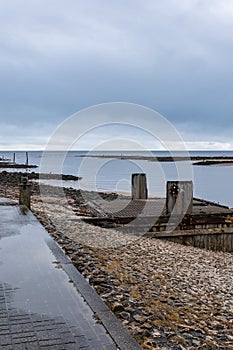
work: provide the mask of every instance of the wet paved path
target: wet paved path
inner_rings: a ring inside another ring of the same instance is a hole
[[[58,246],[29,210],[25,216],[20,210],[19,206],[14,206],[0,199],[0,349],[6,350],[61,349],[67,350],[72,349],[113,350],[119,349],[123,350],[140,349],[137,344],[71,263]]]

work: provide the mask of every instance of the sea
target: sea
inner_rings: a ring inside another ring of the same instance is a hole
[[[221,166],[216,165],[208,166],[201,166],[193,165],[191,161],[167,162],[155,162],[143,159],[134,159],[138,156],[144,157],[153,156],[158,157],[171,156],[170,152],[166,151],[105,151],[101,152],[77,151],[67,151],[69,152],[55,151],[46,152],[40,151],[27,151],[28,154],[29,164],[37,165],[38,168],[26,170],[29,172],[40,172],[66,174],[82,177],[80,181],[74,181],[58,182],[55,180],[43,180],[47,183],[54,185],[60,185],[77,189],[90,190],[108,192],[116,192],[128,194],[131,192],[131,178],[133,173],[146,173],[149,196],[154,197],[164,197],[166,193],[166,181],[171,180],[192,180],[194,185],[194,197],[204,199],[232,207],[233,207],[233,165]],[[233,151],[190,151],[189,156],[212,157],[227,156],[233,158]],[[25,164],[26,160],[26,151],[0,151],[0,157],[13,160],[14,154],[16,163]],[[1,171],[23,171],[20,169],[1,169]],[[133,157],[133,159],[124,159],[125,156]],[[177,155],[183,155],[183,153],[177,152]],[[118,155],[118,159],[113,157]]]

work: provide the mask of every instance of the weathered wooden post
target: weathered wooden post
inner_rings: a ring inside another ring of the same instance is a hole
[[[28,177],[24,176],[22,177],[21,178],[21,182],[19,186],[20,186],[19,203],[21,205],[23,205],[30,209],[30,203],[31,189],[31,185],[28,181]]]
[[[133,200],[140,199],[147,199],[148,197],[147,183],[146,178],[146,174],[144,174],[138,173],[140,174],[135,173],[137,174],[132,174],[132,198]]]
[[[25,164],[27,167],[29,163],[28,156],[28,152],[26,152],[26,160]]]
[[[192,181],[168,181],[167,184],[166,205],[166,209],[167,215],[175,214],[180,215],[191,214],[192,212],[193,200],[193,185]]]

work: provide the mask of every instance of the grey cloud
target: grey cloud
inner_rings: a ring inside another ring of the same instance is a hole
[[[114,101],[127,101],[142,104],[155,109],[176,124],[195,120],[195,125],[209,125],[207,132],[213,133],[226,125],[232,125],[232,117],[233,79],[231,73],[233,50],[232,40],[233,22],[233,11],[231,2],[226,0],[191,1],[169,0],[159,2],[151,0],[141,1],[120,1],[116,2],[104,0],[89,1],[65,0],[36,1],[22,0],[10,0],[0,3],[0,121],[27,123],[33,120],[49,121],[55,125],[71,114],[82,108],[98,103]]]

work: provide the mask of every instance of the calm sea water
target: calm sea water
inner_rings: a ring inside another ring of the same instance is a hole
[[[29,171],[40,171],[42,158],[44,165],[42,171],[50,173],[55,173],[60,172],[65,174],[69,174],[81,176],[83,180],[76,182],[69,181],[66,185],[70,187],[92,190],[130,192],[131,184],[131,174],[143,172],[147,174],[148,187],[150,195],[165,196],[165,191],[166,181],[179,179],[186,180],[194,180],[194,197],[203,198],[233,207],[233,186],[232,182],[233,176],[233,166],[192,166],[190,162],[164,163],[152,162],[144,160],[131,160],[104,158],[90,158],[84,157],[88,152],[80,151],[69,151],[64,158],[62,152],[50,152],[45,155],[40,151],[29,151],[29,164],[39,165],[39,169],[32,169]],[[233,151],[191,151],[189,155],[210,156],[233,156]],[[25,163],[26,157],[24,151],[16,151],[16,163]],[[1,151],[0,156],[7,158],[13,159],[13,151]],[[150,155],[146,152],[123,152],[122,155]],[[156,151],[152,154],[159,156],[165,156],[170,154],[165,151]],[[112,154],[119,154],[119,152],[109,152]],[[108,154],[103,152],[101,153],[106,155]]]

